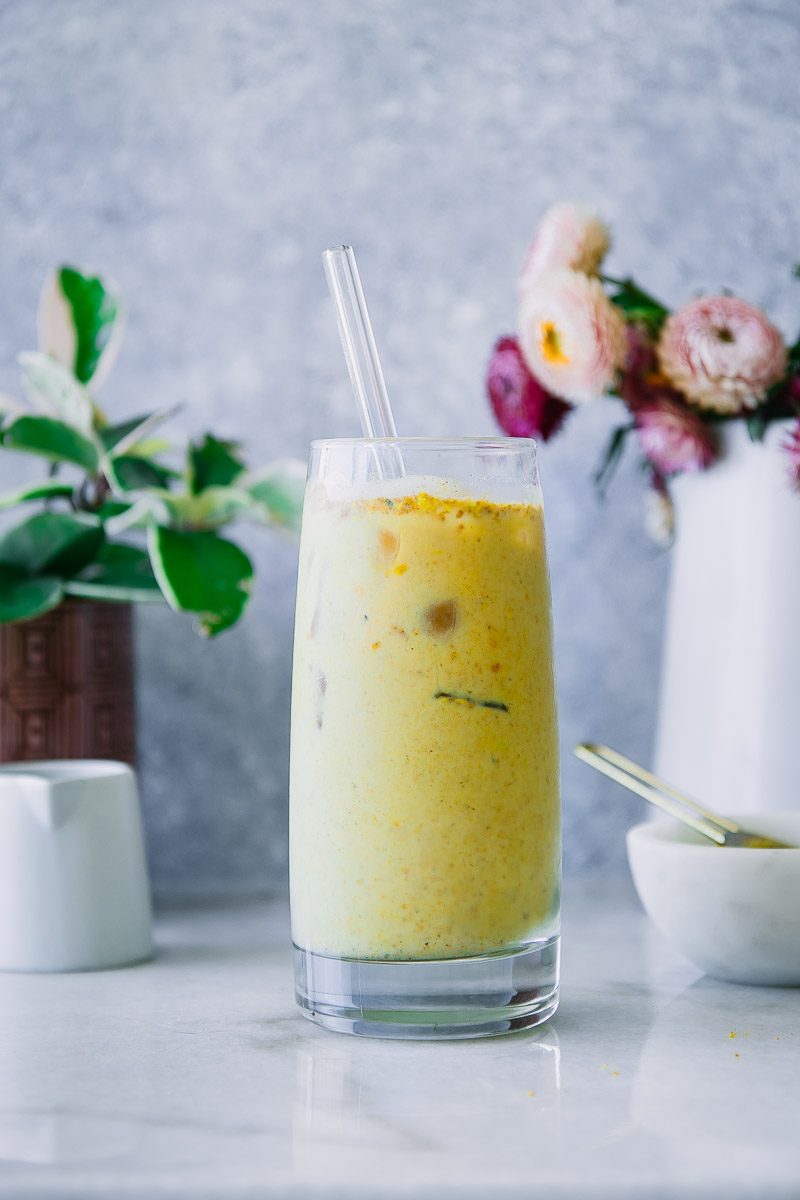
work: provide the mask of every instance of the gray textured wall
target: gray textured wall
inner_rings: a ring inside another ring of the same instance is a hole
[[[613,222],[617,240],[609,268],[636,273],[671,304],[700,287],[727,285],[766,305],[788,334],[800,315],[800,295],[786,268],[800,255],[799,10],[795,0],[678,0],[660,5],[630,0],[240,0],[0,0],[0,390],[15,386],[14,354],[32,343],[37,289],[47,266],[64,259],[97,266],[120,280],[131,311],[126,346],[103,398],[116,415],[183,399],[179,428],[246,436],[253,463],[289,453],[303,457],[309,438],[358,432],[318,257],[324,246],[347,239],[356,245],[401,430],[421,434],[478,434],[493,430],[481,391],[485,360],[494,336],[513,327],[515,274],[536,218],[561,197],[593,203]],[[285,867],[288,700],[295,552],[266,533],[244,537],[260,568],[257,594],[245,624],[211,645],[196,640],[187,623],[166,611],[143,611],[138,621],[142,780],[154,877],[160,890],[255,888],[282,881]],[[608,401],[581,415],[543,455],[552,565],[564,745],[594,735],[647,760],[651,749],[667,562],[640,530],[640,479],[628,463],[603,508],[596,505],[589,480],[614,405]],[[622,861],[621,833],[638,807],[568,758],[564,761],[567,867]],[[4,480],[27,475],[27,462],[1,462]]]

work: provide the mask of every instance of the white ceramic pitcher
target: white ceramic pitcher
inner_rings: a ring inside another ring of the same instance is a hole
[[[0,765],[0,970],[46,972],[102,969],[138,963],[152,956],[151,913],[144,844],[134,771],[122,763],[96,760],[65,760]]]

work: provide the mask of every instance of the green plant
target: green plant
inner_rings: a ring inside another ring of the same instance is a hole
[[[111,367],[121,339],[124,315],[120,298],[107,282],[70,267],[60,267],[45,281],[39,311],[39,350],[19,355],[26,405],[0,397],[0,450],[37,455],[49,464],[48,477],[0,497],[0,509],[20,509],[20,518],[0,528],[0,622],[28,620],[55,607],[67,596],[122,602],[166,600],[174,610],[193,614],[197,631],[210,637],[232,626],[244,612],[253,584],[253,564],[239,546],[219,534],[224,527],[240,519],[298,532],[305,472],[297,460],[282,460],[256,473],[247,472],[239,444],[207,435],[199,442],[189,442],[182,467],[167,465],[170,446],[155,433],[175,410],[161,409],[118,423],[110,422],[95,400],[96,389]]]

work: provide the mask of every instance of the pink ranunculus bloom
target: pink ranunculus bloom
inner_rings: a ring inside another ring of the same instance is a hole
[[[518,280],[519,291],[523,292],[545,273],[560,269],[569,269],[596,275],[610,245],[610,236],[607,228],[591,210],[572,203],[558,203],[547,211],[537,227]]]
[[[681,308],[665,322],[659,343],[658,354],[661,369],[679,391],[698,407],[726,414],[757,407],[764,399],[769,388],[781,379],[786,370],[787,355],[781,334],[758,307],[736,297],[722,295],[695,299]]]
[[[606,297],[599,279],[571,270],[563,270],[544,275],[521,296],[518,320],[519,345],[528,368],[547,390],[573,403],[586,403],[598,397],[614,383],[617,369],[626,359],[626,334],[623,313]]]
[[[661,392],[656,400],[639,408],[635,413],[636,433],[640,447],[647,458],[661,475],[666,476],[679,472],[690,472],[706,469],[715,461],[716,453],[712,432],[699,416],[685,404]]]
[[[492,407],[500,427],[507,435],[517,437],[541,437],[545,442],[559,430],[571,406],[547,392],[528,370],[520,351],[516,337],[503,337],[496,342],[487,373],[487,390]]]

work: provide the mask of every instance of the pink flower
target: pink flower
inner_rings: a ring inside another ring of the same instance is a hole
[[[635,324],[628,324],[626,328],[626,340],[627,344],[625,364],[622,369],[618,393],[631,412],[635,414],[641,408],[653,404],[663,390],[676,398],[680,398],[678,393],[669,387],[663,377],[658,374],[653,342],[645,330]]]
[[[639,325],[632,323],[626,326],[626,370],[637,375],[644,376],[656,373],[657,367],[654,343],[646,330]]]
[[[667,320],[662,331],[658,349],[659,362],[663,372],[688,400],[701,408],[727,414],[737,413],[743,408],[755,408],[765,397],[767,390],[781,379],[786,370],[787,356],[781,335],[758,307],[735,296],[700,297],[685,305]]]
[[[707,468],[716,458],[716,445],[712,429],[658,370],[653,342],[645,330],[630,324],[627,329],[628,339],[627,361],[621,377],[619,393],[634,417],[638,440],[641,448],[659,476],[663,477],[680,471],[694,471]]]
[[[554,270],[569,269],[596,275],[610,244],[609,231],[596,215],[586,208],[570,203],[560,203],[550,208],[539,223],[518,280],[518,286],[521,292],[537,282],[543,274]]]
[[[637,437],[642,451],[660,474],[666,476],[678,472],[703,470],[714,462],[716,455],[711,432],[698,415],[682,402],[663,393],[656,400],[637,409],[635,416]]]
[[[487,388],[490,401],[500,427],[507,435],[517,437],[541,437],[545,442],[559,430],[571,406],[546,391],[531,374],[522,357],[517,340],[512,337],[504,337],[497,342],[490,360],[487,376]]]
[[[626,349],[625,321],[621,311],[606,296],[598,279],[569,269],[544,275],[522,295],[518,317],[520,350],[530,371],[547,390],[571,402],[586,403],[598,397],[615,381],[615,372],[625,359]]]
[[[789,474],[790,484],[794,490],[800,492],[800,419],[789,433],[787,439],[782,445],[788,456],[790,461]]]

